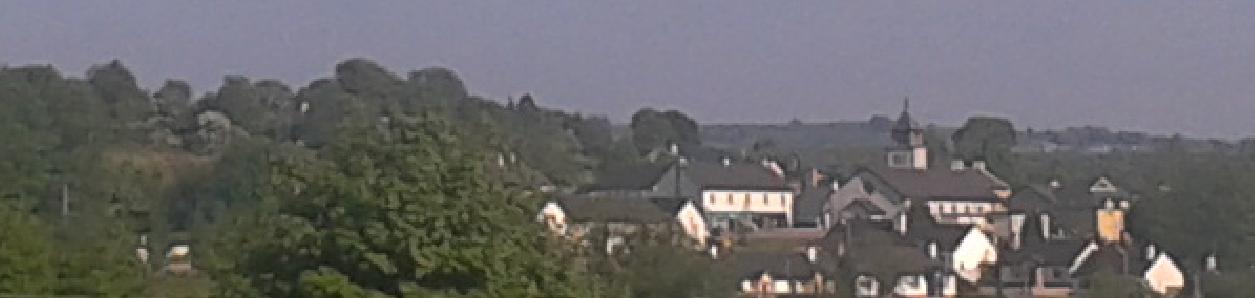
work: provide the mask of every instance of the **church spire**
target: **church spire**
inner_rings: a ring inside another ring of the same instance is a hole
[[[923,136],[924,128],[910,116],[910,100],[908,95],[903,100],[903,109],[893,128],[891,130],[891,138],[897,144],[888,151],[888,158],[890,167],[900,168],[927,169],[928,165],[927,152]]]

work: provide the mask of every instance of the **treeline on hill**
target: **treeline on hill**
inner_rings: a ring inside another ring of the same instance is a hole
[[[692,255],[650,248],[656,258],[625,261],[603,258],[549,238],[534,221],[539,189],[572,189],[588,183],[603,169],[634,166],[682,135],[695,145],[696,124],[681,113],[644,109],[632,135],[615,136],[609,120],[540,107],[529,94],[504,104],[470,95],[454,71],[438,68],[417,70],[400,77],[365,59],[336,64],[335,76],[295,88],[278,81],[229,76],[217,90],[197,96],[186,82],[168,81],[155,91],[140,89],[134,76],[118,61],[92,67],[83,78],[66,77],[51,66],[0,67],[0,180],[0,282],[0,295],[43,295],[219,297],[621,297],[694,291],[699,287],[678,283],[657,285],[644,270],[668,270],[698,277],[703,271]],[[196,273],[190,276],[167,273],[166,250],[175,245],[191,245]]]
[[[608,120],[540,107],[530,95],[503,103],[470,95],[454,71],[434,67],[399,76],[367,60],[348,60],[335,66],[335,76],[295,88],[278,81],[229,76],[218,89],[197,96],[186,82],[168,81],[155,91],[141,89],[133,76],[119,61],[92,67],[83,79],[65,76],[50,66],[0,67],[0,188],[0,294],[192,297],[634,297],[723,296],[736,286],[720,279],[702,258],[666,247],[668,235],[659,235],[627,259],[606,258],[594,250],[551,241],[533,221],[541,190],[564,191],[587,185],[600,175],[643,165],[661,166],[672,143],[688,154],[706,153],[697,123],[680,112],[644,109],[635,114],[628,133],[618,133]],[[930,129],[927,139],[935,162],[951,158],[988,160],[990,167],[1018,188],[1055,179],[1074,182],[1105,173],[1143,194],[1129,220],[1137,235],[1157,240],[1195,272],[1204,255],[1215,253],[1225,274],[1206,277],[1207,292],[1220,296],[1255,292],[1248,281],[1255,252],[1255,149],[1204,153],[1181,145],[1145,152],[1021,154],[1012,150],[1018,136],[1009,120],[976,117],[953,134]],[[840,161],[882,162],[879,152],[858,151],[797,154],[767,143],[749,148],[724,148],[744,159],[787,156],[790,172]],[[176,244],[191,244],[197,275],[183,276],[164,273],[166,249]],[[137,256],[140,245],[149,249],[146,263]]]

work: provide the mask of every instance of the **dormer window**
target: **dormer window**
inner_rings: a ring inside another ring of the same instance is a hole
[[[1106,177],[1100,177],[1098,181],[1091,185],[1090,192],[1093,193],[1110,192],[1114,192],[1119,191],[1110,180]]]
[[[890,167],[895,168],[908,168],[912,167],[911,158],[911,153],[904,151],[895,151],[888,153],[888,162]]]

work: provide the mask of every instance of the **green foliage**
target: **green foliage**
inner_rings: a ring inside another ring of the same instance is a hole
[[[137,245],[136,236],[122,224],[109,219],[92,220],[94,226],[73,225],[64,227],[62,233],[66,238],[59,243],[61,255],[57,264],[59,270],[57,294],[66,295],[84,295],[102,297],[124,297],[138,295],[144,288],[144,269],[137,259],[134,250]]]
[[[1204,297],[1245,297],[1255,293],[1255,283],[1250,282],[1255,279],[1255,271],[1247,270],[1231,270],[1216,274],[1207,274],[1202,280]]]
[[[952,135],[956,157],[966,160],[982,160],[987,162],[990,169],[1007,179],[1015,185],[1018,175],[1012,164],[1011,147],[1015,146],[1015,131],[1010,121],[1001,118],[973,117],[968,119],[966,123]]]
[[[139,88],[135,78],[129,70],[118,59],[106,64],[93,66],[87,71],[88,82],[93,86],[100,97],[109,108],[108,112],[110,117],[123,123],[127,123],[144,120],[152,110],[147,93]]]
[[[292,122],[291,118],[295,112],[294,95],[288,86],[276,81],[265,80],[254,83],[243,77],[228,76],[216,93],[212,94],[201,103],[205,109],[221,111],[229,117],[233,123],[240,126],[250,133],[264,135],[274,138],[281,138],[287,135],[287,128]]]
[[[1249,249],[1255,246],[1255,198],[1255,186],[1249,181],[1255,181],[1255,174],[1251,171],[1255,166],[1255,159],[1232,156],[1196,156],[1184,158],[1160,158],[1157,163],[1165,169],[1155,179],[1170,188],[1166,191],[1149,191],[1131,215],[1131,227],[1139,234],[1159,242],[1166,250],[1174,253],[1187,264],[1201,264],[1203,256],[1214,253],[1227,262],[1234,264],[1255,264],[1255,253]]]
[[[29,294],[50,293],[58,286],[53,252],[54,247],[49,232],[36,217],[5,202],[0,201],[0,232],[0,258],[0,293]]]
[[[700,144],[700,138],[699,129],[696,122],[681,112],[675,110],[661,111],[647,108],[640,110],[633,114],[631,121],[632,137],[634,143],[640,152],[647,152],[651,150],[664,149],[667,145],[673,143],[685,147]]]
[[[1082,297],[1124,298],[1147,298],[1156,297],[1142,281],[1136,277],[1119,275],[1108,272],[1099,272],[1090,278],[1090,286],[1082,295]]]
[[[584,290],[569,283],[578,278],[567,273],[562,263],[548,252],[540,228],[530,222],[535,201],[509,193],[482,178],[482,155],[462,145],[447,123],[434,120],[397,119],[379,130],[364,125],[352,128],[314,160],[286,160],[275,164],[265,198],[275,209],[259,215],[257,228],[248,238],[261,240],[247,245],[235,267],[263,293],[280,296],[303,295],[364,297],[376,292],[395,296],[417,290],[488,297],[578,297]]]

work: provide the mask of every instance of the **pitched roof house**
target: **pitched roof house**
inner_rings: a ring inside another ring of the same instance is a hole
[[[750,163],[738,163],[726,158],[719,163],[699,162],[677,162],[663,174],[654,187],[656,196],[675,196],[693,198],[705,213],[712,228],[726,230],[741,228],[752,230],[767,228],[790,227],[793,221],[794,189],[786,182],[783,171],[774,163],[767,161],[760,164]]]
[[[738,252],[717,260],[739,277],[739,291],[743,296],[764,297],[811,297],[834,294],[837,290],[834,275],[824,263],[831,261],[829,256],[817,247],[809,247],[799,251],[768,251]]]
[[[538,221],[542,221],[556,234],[574,238],[583,238],[593,227],[602,226],[617,234],[630,234],[638,232],[642,226],[663,227],[676,226],[699,246],[703,246],[709,235],[704,216],[697,205],[685,199],[665,198],[636,198],[574,196],[555,198],[544,205],[538,215]]]
[[[848,205],[860,200],[866,201],[893,215],[903,210],[907,201],[925,205],[939,222],[954,224],[988,224],[985,215],[1006,211],[1005,200],[1012,194],[1007,184],[997,177],[985,167],[983,162],[973,162],[971,167],[961,161],[952,162],[949,168],[931,166],[928,162],[928,150],[924,143],[922,128],[911,118],[909,112],[904,110],[891,134],[898,146],[886,148],[887,164],[860,167],[854,171],[851,178],[840,187],[851,191],[838,191],[824,208],[826,217],[835,218],[829,224],[843,220],[842,212]]]

